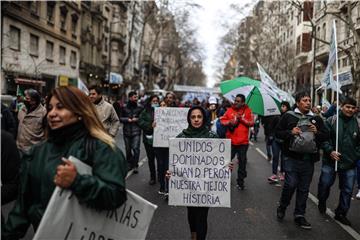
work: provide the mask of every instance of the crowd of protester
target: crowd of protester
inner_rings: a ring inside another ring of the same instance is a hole
[[[313,180],[314,163],[322,159],[321,173],[318,185],[319,212],[324,214],[327,210],[326,202],[337,174],[339,178],[340,198],[338,206],[335,211],[335,219],[346,225],[352,225],[347,216],[356,181],[359,189],[355,197],[360,200],[360,116],[355,99],[347,97],[340,102],[339,116],[336,118],[336,102],[329,107],[312,106],[309,94],[301,93],[296,96],[296,103],[292,108],[286,100],[280,104],[281,114],[270,116],[255,116],[246,103],[246,97],[241,94],[236,95],[233,102],[213,96],[201,102],[196,97],[191,101],[180,102],[175,93],[169,92],[163,97],[152,95],[139,101],[137,92],[129,91],[125,105],[118,100],[112,103],[106,102],[100,87],[91,86],[88,97],[75,87],[60,87],[53,90],[46,98],[42,99],[38,91],[29,88],[9,106],[1,105],[2,169],[2,205],[17,199],[14,208],[6,219],[2,218],[2,236],[6,239],[17,239],[23,236],[30,225],[36,230],[56,185],[71,190],[82,202],[95,209],[108,210],[121,206],[126,200],[125,177],[128,172],[139,173],[139,162],[141,138],[145,148],[150,176],[149,185],[159,184],[158,194],[166,198],[168,194],[167,174],[169,162],[169,147],[153,147],[154,129],[156,125],[154,110],[158,107],[190,107],[187,118],[189,125],[178,137],[189,138],[227,138],[231,140],[231,157],[237,165],[237,188],[241,191],[250,186],[244,182],[246,178],[247,152],[251,141],[257,143],[259,130],[263,128],[268,159],[272,164],[271,176],[267,180],[271,183],[283,183],[282,193],[276,211],[277,220],[282,220],[295,192],[296,198],[294,213],[294,222],[304,229],[311,229],[311,225],[305,217],[307,200],[310,184]],[[192,239],[206,239],[208,208],[188,207],[188,218]],[[312,136],[315,150],[309,152],[293,147],[293,140],[307,131]],[[71,155],[94,167],[94,176],[83,176],[78,174],[73,163],[67,159]],[[125,156],[114,142],[119,130],[122,132],[125,145]],[[339,121],[339,146],[336,150],[336,121]]]

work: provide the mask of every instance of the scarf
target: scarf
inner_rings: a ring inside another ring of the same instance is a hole
[[[202,127],[198,128],[195,128],[189,124],[188,128],[183,130],[183,134],[187,137],[185,138],[208,138],[210,134],[209,135],[209,131],[205,125],[205,123]]]
[[[52,130],[50,128],[49,133],[48,142],[50,142],[59,145],[64,145],[69,142],[72,142],[72,140],[77,139],[88,134],[88,131],[82,121],[78,121],[78,122],[65,126],[64,127]]]

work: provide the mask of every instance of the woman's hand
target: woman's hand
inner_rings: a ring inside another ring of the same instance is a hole
[[[74,181],[77,175],[77,171],[75,165],[69,160],[65,158],[62,158],[65,164],[64,165],[60,165],[57,167],[57,171],[54,180],[55,185],[60,187],[63,188],[69,188]]]
[[[234,167],[234,163],[233,162],[229,162],[228,167],[230,170],[231,171],[233,171]]]
[[[170,179],[171,175],[172,174],[170,170],[167,170],[165,176],[167,179]]]
[[[152,124],[152,127],[155,128],[156,127],[156,123],[155,120]]]

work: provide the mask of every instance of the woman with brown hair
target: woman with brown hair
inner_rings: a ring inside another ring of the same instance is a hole
[[[120,207],[126,200],[125,179],[127,167],[125,159],[121,151],[116,147],[113,139],[105,130],[97,116],[95,108],[86,95],[78,89],[71,87],[60,87],[53,90],[47,99],[47,136],[45,141],[32,147],[31,151],[23,156],[21,174],[20,194],[14,207],[2,232],[2,238],[7,239],[18,239],[24,236],[31,223],[36,231],[53,192],[56,186],[71,190],[81,204],[99,210],[111,210]],[[75,165],[66,158],[73,156],[92,167],[92,175],[79,175]]]

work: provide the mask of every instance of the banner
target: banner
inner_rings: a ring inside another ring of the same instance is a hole
[[[279,101],[284,101],[282,100],[288,101],[291,105],[295,103],[295,100],[291,93],[289,91],[287,92],[279,88],[278,88],[276,83],[266,72],[258,62],[257,63],[259,73],[261,80],[261,82],[265,84],[276,97]]]
[[[77,83],[77,87],[87,95],[89,95],[89,91],[84,82],[79,78],[76,80],[78,80]]]
[[[229,164],[231,160],[231,143],[230,139],[215,139],[183,138],[174,138],[170,139],[169,158],[169,169],[172,174],[169,180],[169,205],[188,206],[225,207],[231,207],[230,201],[231,181],[231,172],[229,168]]]
[[[336,27],[335,20],[334,20],[331,34],[330,49],[328,62],[323,78],[321,82],[322,83],[322,87],[326,87],[326,89],[331,89],[336,92],[337,90],[339,93],[343,93],[337,85],[338,81],[338,73],[337,69],[338,69],[337,63],[338,65],[337,56],[337,50],[336,31]],[[336,69],[335,78],[337,78],[336,82],[334,79],[332,69],[334,64],[336,64]]]
[[[169,147],[169,139],[175,137],[182,132],[182,130],[188,128],[187,116],[189,108],[181,108],[163,107],[159,107],[155,109],[154,118],[156,125],[154,129],[154,134],[153,147]]]
[[[33,240],[54,239],[69,240],[90,239],[125,239],[145,239],[152,217],[157,206],[143,199],[131,191],[127,190],[127,196],[128,200],[118,209],[106,211],[98,211],[79,204],[79,200],[74,196],[70,190],[66,190],[56,187],[44,214]],[[92,168],[71,156],[69,160],[73,162],[76,166],[78,174],[92,174]]]

